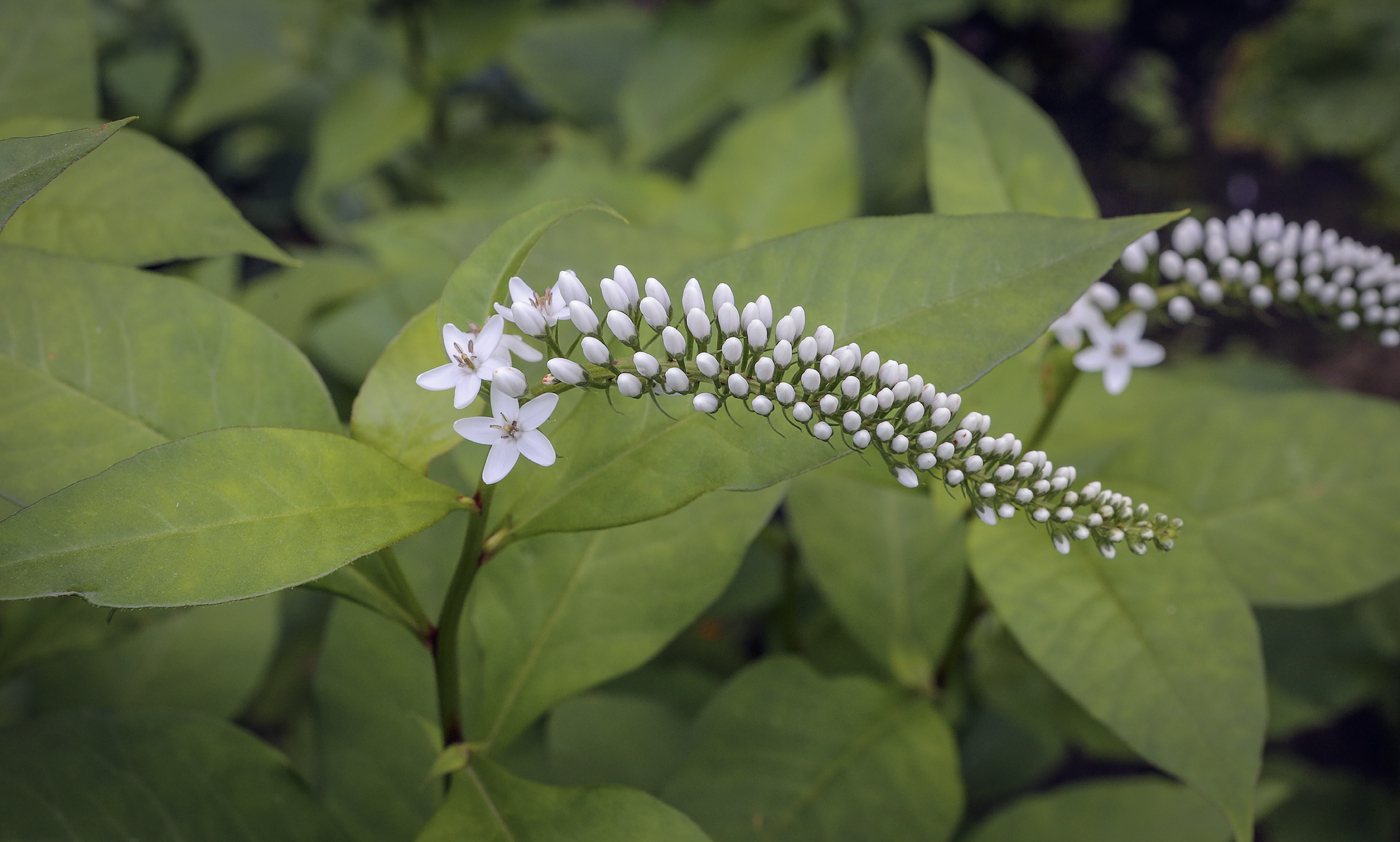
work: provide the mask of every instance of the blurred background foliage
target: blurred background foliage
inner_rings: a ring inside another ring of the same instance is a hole
[[[449,272],[505,217],[548,199],[587,194],[618,208],[630,226],[599,214],[575,216],[554,229],[529,258],[524,274],[542,286],[567,266],[592,284],[619,262],[668,281],[698,262],[765,239],[857,215],[928,212],[923,125],[932,64],[924,32],[936,27],[1035,99],[1070,142],[1105,216],[1189,207],[1203,215],[1249,207],[1320,221],[1362,241],[1394,248],[1400,206],[1400,4],[1390,0],[1138,0],[670,0],[666,2],[531,2],[512,0],[90,0],[0,4],[0,40],[48,14],[50,39],[30,45],[81,69],[96,61],[100,90],[49,72],[0,83],[0,112],[80,119],[140,116],[137,127],[190,157],[259,230],[302,261],[290,268],[249,256],[174,262],[162,267],[242,304],[309,352],[347,408],[371,364],[408,319],[435,301]],[[404,666],[417,645],[357,607],[338,610],[328,633],[324,601],[297,591],[278,631],[276,597],[172,615],[168,623],[71,604],[71,616],[8,606],[0,636],[0,678],[29,671],[26,684],[0,683],[0,720],[81,704],[172,706],[232,714],[280,743],[354,813],[357,798],[397,785],[404,803],[433,800],[412,776],[434,749],[419,721],[383,722],[384,710],[430,706],[407,688],[426,678]],[[928,664],[879,663],[820,596],[821,550],[799,546],[781,522],[762,531],[725,595],[649,665],[557,707],[512,749],[511,767],[538,780],[567,783],[621,782],[655,792],[677,767],[691,719],[725,678],[765,651],[798,650],[825,673],[926,674]],[[1384,840],[1394,826],[1400,587],[1392,586],[1329,609],[1259,609],[1271,687],[1267,780],[1293,795],[1263,822],[1269,839]],[[1150,771],[1049,679],[993,617],[974,623],[938,704],[956,724],[972,822],[1020,794],[1095,777]],[[1216,351],[1241,332],[1336,384],[1400,397],[1400,365],[1373,345],[1225,319],[1176,340]],[[342,781],[334,747],[317,749],[314,722],[262,677],[278,651],[312,659],[327,633],[316,690],[322,722],[349,722],[412,754],[398,778]],[[1111,826],[1119,803],[1141,810],[1144,780],[1073,788],[979,829],[976,839],[1031,838],[1036,822],[1078,798]],[[461,538],[443,524],[397,548],[419,592],[431,602],[444,588],[442,564]],[[1225,838],[1217,816],[1195,803],[1163,810],[1180,833],[1160,839]],[[794,484],[788,518],[835,492],[811,477]],[[1230,362],[1215,376],[1260,382],[1293,375]],[[943,600],[965,587],[960,559],[929,590]],[[899,505],[880,476],[867,503],[875,513]],[[930,539],[960,546],[960,524],[932,522]],[[451,460],[439,460],[434,474],[465,487]],[[394,836],[390,825],[351,828],[366,839]],[[930,623],[923,631],[944,646],[953,626]],[[7,655],[39,651],[48,659],[37,667]],[[954,608],[925,605],[943,623]],[[80,663],[85,684],[63,680]]]

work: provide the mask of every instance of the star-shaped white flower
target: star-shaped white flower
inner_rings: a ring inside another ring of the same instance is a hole
[[[498,316],[492,316],[479,332],[463,332],[451,323],[445,324],[442,330],[444,349],[451,362],[418,375],[416,382],[420,387],[433,391],[454,390],[454,408],[464,409],[477,397],[483,380],[491,380],[494,370],[511,365],[510,353],[503,344],[504,320]]]
[[[491,396],[492,417],[480,416],[460,419],[453,424],[454,430],[466,440],[492,447],[483,468],[482,483],[493,484],[504,478],[515,465],[520,455],[541,466],[548,466],[554,463],[556,456],[554,448],[547,438],[538,428],[548,420],[558,403],[558,394],[544,393],[521,406],[517,400],[495,389]]]
[[[538,310],[548,326],[553,326],[561,319],[568,319],[570,315],[568,298],[552,288],[545,288],[543,292],[537,293],[518,276],[509,279],[508,288],[513,303],[523,303]],[[511,308],[496,302],[495,310],[508,321],[515,322]]]
[[[1146,314],[1140,310],[1131,312],[1122,318],[1116,326],[1086,326],[1092,345],[1076,354],[1073,361],[1078,370],[1089,372],[1102,372],[1106,390],[1113,395],[1120,394],[1128,385],[1133,367],[1147,367],[1163,362],[1166,350],[1158,343],[1142,338],[1147,322]]]

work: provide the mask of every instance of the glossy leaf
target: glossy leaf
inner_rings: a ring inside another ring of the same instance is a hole
[[[21,2],[0,5],[0,121],[15,116],[40,115],[84,119],[96,118],[98,109],[96,45],[88,0],[44,0],[40,2]]]
[[[135,117],[106,123],[96,128],[87,128],[36,137],[13,137],[0,141],[0,230],[4,226],[16,209],[75,162],[94,150]]]
[[[969,547],[972,569],[988,598],[1027,654],[1077,701],[1144,758],[1183,780],[1226,812],[1239,840],[1249,839],[1253,823],[1253,797],[1267,717],[1259,635],[1247,604],[1196,539],[1184,533],[1171,553],[1140,558],[1122,550],[1111,560],[1077,542],[1068,555],[1044,551],[1044,537],[1031,528],[974,528]],[[1153,501],[1169,509],[1170,500]]]
[[[468,768],[454,775],[446,802],[421,834],[417,842],[445,842],[467,838],[484,842],[613,842],[624,839],[639,842],[708,842],[707,837],[686,817],[645,793],[620,787],[568,788],[547,786],[516,777],[483,757],[475,757]]]
[[[949,839],[961,816],[963,799],[956,749],[950,729],[924,698],[859,677],[823,678],[799,659],[783,657],[763,660],[739,673],[713,699],[695,722],[693,747],[683,768],[663,791],[664,799],[696,820],[717,842],[755,838],[812,842],[844,842],[851,839],[910,840],[933,842]]]
[[[777,490],[756,494],[711,495],[668,517],[615,530],[543,537],[513,546],[479,572],[467,605],[481,655],[481,719],[474,740],[495,749],[504,747],[543,712],[567,697],[641,665],[684,628],[720,594],[738,566],[749,542],[768,519],[781,494]]]
[[[851,459],[800,477],[793,482],[785,505],[791,530],[802,551],[803,564],[852,636],[901,683],[914,688],[927,688],[960,615],[964,588],[966,528],[960,507],[944,496],[912,493],[890,481],[883,471],[867,472],[882,485],[866,484],[848,473],[861,465]]]
[[[697,273],[708,290],[721,281],[730,284],[741,301],[767,293],[780,313],[797,304],[805,307],[809,333],[821,321],[832,325],[839,343],[854,342],[905,363],[945,391],[961,389],[1036,338],[1116,259],[1124,245],[1171,217],[1165,215],[1090,221],[1018,215],[957,217],[923,216],[850,220],[761,244],[702,266]],[[710,490],[763,488],[838,457],[842,452],[775,420],[776,435],[766,421],[739,412],[741,428],[724,416],[702,416],[682,400],[662,401],[672,418],[665,417],[648,401],[618,401],[622,415],[597,396],[589,395],[550,432],[561,462],[504,493],[496,508],[508,507],[507,522],[518,538],[543,532],[602,528],[659,516]]]
[[[20,245],[60,254],[127,265],[144,265],[181,259],[243,253],[280,263],[296,262],[250,225],[192,162],[148,136],[128,128],[66,170],[13,214],[0,235],[0,243]],[[43,118],[17,118],[0,122],[0,139],[47,134],[80,128],[79,122]]]
[[[150,447],[205,430],[233,426],[278,426],[338,431],[341,425],[318,374],[296,349],[246,312],[179,279],[0,245],[0,299],[6,303],[0,327],[0,495],[22,506]]]
[[[1015,801],[975,827],[966,838],[966,842],[1113,842],[1130,839],[1142,842],[1227,842],[1231,837],[1230,827],[1214,806],[1187,788],[1160,778],[1120,778],[1111,780],[1074,784]]]
[[[481,323],[494,313],[490,303],[507,300],[506,291],[508,280],[518,272],[531,250],[547,230],[561,220],[583,210],[596,210],[616,214],[604,204],[590,199],[563,199],[547,202],[513,217],[492,232],[457,268],[448,279],[443,291],[438,313],[439,324],[455,323],[464,328],[469,323]]]
[[[130,607],[211,603],[259,595],[315,579],[355,558],[422,530],[461,505],[456,491],[425,479],[366,446],[336,435],[312,431],[237,427],[198,434],[144,451],[100,474],[68,486],[0,523],[0,600],[75,592],[98,604]]]
[[[57,714],[0,732],[0,824],[8,837],[19,839],[199,839],[214,842],[254,838],[271,842],[338,842],[346,837],[284,757],[251,734],[224,721],[193,714],[143,711],[122,713],[80,712]]]
[[[945,36],[934,32],[927,36],[935,57],[935,75],[928,106],[926,130],[928,186],[934,209],[939,213],[964,214],[1015,211],[1087,218],[1098,217],[1098,207],[1073,154],[1051,120],[1027,96],[994,75]]]

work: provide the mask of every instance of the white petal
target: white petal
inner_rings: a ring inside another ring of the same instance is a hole
[[[497,419],[505,418],[508,422],[517,420],[519,415],[519,404],[516,398],[510,396],[499,390],[493,390],[491,396],[491,404],[492,416]]]
[[[1161,363],[1165,358],[1165,349],[1159,344],[1150,340],[1142,340],[1129,347],[1127,359],[1134,367],[1144,367],[1151,366]]]
[[[495,419],[485,416],[476,416],[459,419],[453,423],[453,430],[465,439],[478,444],[489,445],[494,445],[502,439],[501,430],[493,426]]]
[[[529,430],[518,435],[517,442],[519,452],[529,460],[541,466],[548,466],[553,464],[556,458],[555,450],[545,435],[537,430]]]
[[[518,426],[524,430],[536,430],[546,422],[556,407],[559,399],[558,395],[554,393],[546,393],[532,399],[519,409],[518,416]]]
[[[454,396],[454,408],[463,409],[470,405],[476,398],[480,390],[481,378],[473,373],[464,373],[456,388]]]
[[[501,315],[504,319],[513,323],[515,321],[511,310],[500,303],[495,303],[494,306],[497,313]]]
[[[508,288],[513,303],[518,302],[529,303],[535,294],[532,288],[520,277],[516,276],[509,279],[508,284]],[[498,305],[498,313],[500,305]]]
[[[1119,339],[1129,343],[1135,342],[1141,338],[1145,330],[1147,322],[1146,313],[1140,310],[1134,310],[1123,317],[1115,327],[1114,331]]]
[[[519,450],[514,439],[505,438],[492,445],[490,452],[485,462],[482,475],[482,482],[486,484],[494,484],[507,476],[519,458]]]
[[[1081,371],[1094,372],[1103,370],[1109,362],[1110,356],[1107,347],[1096,344],[1077,353],[1073,359],[1074,366]]]
[[[451,359],[457,352],[456,347],[460,346],[464,352],[474,335],[465,333],[451,323],[443,324],[442,332],[445,354]]]
[[[1103,368],[1103,374],[1105,389],[1111,395],[1121,394],[1126,388],[1131,378],[1132,366],[1125,361],[1115,360]]]
[[[509,352],[503,348],[499,347],[492,355],[483,359],[479,358],[476,363],[476,371],[481,380],[491,381],[496,369],[504,367],[510,367],[512,363]]]
[[[523,337],[512,335],[504,335],[497,352],[498,356],[503,349],[507,354],[512,353],[524,360],[530,362],[537,362],[543,359],[543,353],[528,344]],[[509,357],[506,355],[506,365],[510,364]]]
[[[416,382],[422,388],[433,391],[441,391],[456,388],[463,369],[455,363],[448,363],[417,375]]]
[[[489,318],[474,340],[473,355],[478,360],[489,357],[495,353],[504,332],[504,320],[499,314]]]

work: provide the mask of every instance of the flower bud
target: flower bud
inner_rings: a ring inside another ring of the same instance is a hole
[[[587,304],[591,303],[591,298],[588,294],[584,285],[578,278],[575,272],[571,270],[561,270],[558,275],[558,279],[554,288],[554,293],[560,297],[563,301],[571,303],[577,301]]]
[[[814,391],[820,387],[821,381],[821,376],[817,370],[809,368],[804,371],[800,378],[800,384],[809,392]]]
[[[547,363],[548,370],[558,381],[572,385],[578,385],[586,380],[586,375],[582,367],[572,360],[561,358],[552,358]]]
[[[870,351],[861,359],[861,372],[864,376],[873,378],[880,373],[881,365],[881,361],[878,353],[874,351]]]
[[[609,329],[618,339],[631,345],[636,336],[635,328],[630,318],[624,313],[618,310],[610,310],[607,315],[606,322]]]
[[[824,415],[832,415],[839,409],[839,399],[834,395],[828,394],[823,396],[818,403],[818,407]]]
[[[1256,285],[1249,288],[1249,297],[1251,304],[1260,309],[1268,308],[1273,302],[1273,295],[1272,291],[1269,287],[1261,285]]]
[[[946,396],[942,402],[943,406],[949,409],[950,413],[955,414],[959,411],[962,402],[962,398],[960,394],[954,393]]]
[[[582,333],[588,335],[597,333],[599,324],[598,318],[594,311],[582,301],[574,300],[569,303],[570,318],[577,329]]]
[[[634,398],[639,397],[642,391],[642,383],[635,375],[628,373],[623,373],[617,376],[616,382],[619,393],[625,397]]]
[[[659,372],[659,361],[652,355],[643,351],[639,351],[633,354],[633,362],[639,375],[643,377],[650,378],[655,377]]]
[[[709,338],[711,331],[711,324],[704,312],[699,309],[690,309],[686,315],[686,327],[694,338],[699,341],[704,341]]]
[[[672,392],[681,393],[687,392],[690,387],[690,382],[688,376],[677,367],[671,367],[666,371],[665,378],[666,387]]]
[[[964,468],[968,474],[980,472],[984,465],[984,461],[981,456],[974,454],[964,459]]]
[[[1067,507],[1060,507],[1055,511],[1054,515],[1056,519],[1062,522],[1071,520],[1073,517],[1073,511]]]
[[[817,421],[812,428],[812,434],[819,440],[825,441],[831,438],[833,431],[829,424],[823,421]]]
[[[788,315],[793,321],[797,336],[802,336],[805,330],[805,312],[804,308],[800,306],[792,307],[792,309]]]
[[[524,395],[528,390],[528,383],[523,372],[513,367],[501,367],[494,370],[490,379],[493,390],[498,390],[509,397],[518,398]]]
[[[669,318],[665,307],[655,298],[649,296],[642,299],[639,306],[642,315],[649,326],[658,331],[667,324]]]
[[[1204,232],[1199,221],[1191,217],[1187,217],[1179,222],[1174,229],[1171,236],[1172,247],[1183,255],[1191,255],[1201,247],[1204,239]]]
[[[911,388],[910,381],[905,380],[896,382],[890,390],[893,402],[904,402],[914,393]]]
[[[755,302],[748,302],[740,310],[740,324],[746,326],[751,322],[758,319],[758,310]]]
[[[852,444],[859,449],[864,449],[870,444],[871,438],[869,431],[865,430],[859,430],[852,435]]]
[[[920,395],[926,385],[922,376],[915,374],[901,381],[907,385],[908,389],[908,394],[915,396]],[[896,382],[896,386],[900,385]]]
[[[954,432],[951,441],[957,449],[962,449],[968,446],[972,441],[972,435],[968,430],[960,428]]]
[[[1148,264],[1148,255],[1141,245],[1135,242],[1128,245],[1123,251],[1120,257],[1120,262],[1125,270],[1136,274],[1144,271]]]
[[[1015,476],[1016,472],[1016,468],[1009,464],[1003,464],[996,469],[993,473],[994,479],[999,482],[1007,482]]]
[[[640,298],[636,281],[632,273],[624,265],[616,265],[614,271],[613,279],[625,294],[629,305],[636,305]]]
[[[834,356],[829,354],[822,357],[818,367],[823,380],[828,380],[833,379],[840,373],[840,361]]]
[[[779,366],[785,367],[791,363],[793,354],[791,344],[786,340],[780,340],[776,344],[773,350],[772,355],[774,362]]]
[[[790,316],[785,316],[778,320],[777,324],[774,329],[774,335],[777,340],[791,342],[796,340],[797,334],[793,320]]]
[[[861,415],[855,411],[846,411],[842,418],[842,424],[844,429],[849,432],[853,432],[861,427],[862,421]]]
[[[768,416],[772,411],[773,405],[770,399],[762,395],[758,395],[753,398],[750,407],[753,412],[762,416]]]
[[[611,361],[611,357],[607,346],[597,338],[586,336],[581,340],[580,347],[586,359],[596,365],[608,365]]]
[[[832,353],[839,362],[840,373],[848,373],[854,370],[859,360],[859,355],[848,346],[843,348],[837,349]]]
[[[1104,282],[1100,281],[1092,284],[1086,294],[1089,298],[1100,310],[1108,311],[1117,307],[1120,302],[1120,296],[1116,288]]]
[[[925,408],[921,402],[914,402],[908,405],[904,413],[905,422],[909,424],[916,424],[922,419]]]
[[[1144,310],[1150,310],[1156,307],[1158,303],[1158,296],[1153,288],[1143,283],[1136,283],[1130,286],[1128,293],[1129,300],[1136,306]]]
[[[766,383],[772,380],[775,372],[775,366],[772,359],[765,357],[761,357],[754,365],[754,376],[761,382]]]
[[[875,432],[878,439],[882,441],[890,441],[894,436],[894,427],[889,421],[882,421],[876,427]]]
[[[1052,544],[1057,551],[1062,554],[1068,554],[1070,550],[1070,541],[1068,536],[1062,533],[1058,533],[1052,536]]]
[[[771,301],[766,294],[761,294],[756,301],[757,309],[757,319],[764,324],[765,328],[771,328],[774,323],[774,315]]]
[[[897,434],[890,442],[890,447],[891,451],[897,454],[903,453],[907,451],[909,447],[909,441],[908,437],[902,434]]]
[[[743,352],[743,342],[736,337],[730,337],[723,342],[721,348],[721,352],[725,360],[731,363],[736,363],[742,358]]]
[[[878,405],[880,409],[888,409],[893,405],[895,398],[894,392],[888,388],[882,388],[876,395]]]
[[[779,403],[785,406],[792,405],[796,398],[796,394],[795,390],[791,384],[784,382],[780,382],[775,388],[774,392],[775,396]]]
[[[758,350],[765,348],[767,344],[767,329],[760,320],[755,319],[747,323],[746,331],[748,342],[751,348]]]
[[[716,412],[719,406],[719,399],[715,394],[707,392],[702,392],[695,395],[692,402],[695,409],[701,413],[710,414]]]
[[[805,423],[811,419],[813,415],[811,407],[806,402],[796,402],[792,408],[792,414],[795,420],[801,423]]]
[[[712,301],[715,312],[718,313],[722,305],[727,303],[733,308],[735,301],[733,293],[728,284],[724,283],[720,283],[715,289],[712,295]]]
[[[936,459],[933,453],[924,453],[917,456],[914,463],[919,470],[930,470],[936,463]],[[958,476],[961,477],[961,471]]]
[[[705,300],[703,291],[697,279],[692,277],[685,285],[682,295],[682,307],[685,312],[695,309],[705,312]]]
[[[872,416],[879,408],[877,396],[867,394],[861,397],[858,407],[861,414],[867,417]]]
[[[804,363],[810,363],[817,358],[818,345],[815,337],[805,337],[798,343],[797,352],[799,360]]]
[[[860,394],[861,386],[859,379],[854,376],[847,376],[842,381],[840,387],[843,394],[846,398],[854,399]]]
[[[1004,519],[1008,519],[1014,516],[1016,509],[1011,503],[1002,503],[997,509],[999,516]]]
[[[985,455],[990,455],[995,452],[997,445],[997,440],[989,436],[984,436],[978,439],[977,446],[979,451]]]
[[[990,498],[996,496],[996,488],[994,484],[989,482],[983,482],[978,487],[978,495],[984,498]]]
[[[952,414],[947,407],[941,407],[932,411],[929,420],[929,425],[935,429],[940,429],[948,424],[951,419]]]
[[[513,320],[521,332],[530,336],[544,336],[547,331],[546,320],[537,308],[527,302],[515,302],[510,309]]]
[[[719,361],[711,354],[706,352],[702,352],[697,355],[695,360],[697,368],[704,376],[713,378],[719,373],[720,369]]]
[[[738,331],[740,324],[740,314],[732,303],[724,302],[716,309],[716,322],[721,333],[732,334]]]
[[[1166,309],[1170,317],[1179,323],[1188,323],[1194,316],[1194,307],[1189,299],[1183,296],[1175,296],[1168,301]]]
[[[960,485],[963,481],[965,476],[962,470],[952,469],[945,474],[945,481],[948,485],[953,486]]]
[[[611,310],[626,310],[630,303],[626,293],[618,283],[610,278],[605,278],[600,281],[600,290],[605,303]]]
[[[666,311],[671,310],[671,300],[668,292],[662,284],[656,278],[648,278],[645,284],[645,295],[658,301]]]
[[[894,474],[902,486],[909,488],[916,488],[918,485],[918,478],[915,472],[910,468],[903,466],[895,467]]]
[[[727,384],[730,391],[735,396],[742,397],[748,394],[749,386],[747,379],[739,373],[735,372],[730,374],[727,380]]]
[[[663,345],[669,355],[673,358],[679,358],[684,354],[686,346],[686,340],[683,334],[674,327],[668,326],[662,329],[661,336]]]
[[[820,325],[813,334],[816,341],[818,354],[822,356],[830,355],[834,349],[835,336],[833,331],[825,325]]]
[[[924,431],[918,435],[916,441],[921,448],[927,450],[932,449],[938,445],[938,435],[931,431]],[[953,446],[949,445],[950,449]]]
[[[1200,297],[1203,303],[1212,306],[1220,304],[1223,300],[1224,296],[1223,289],[1217,281],[1208,279],[1202,282],[1198,289]]]

